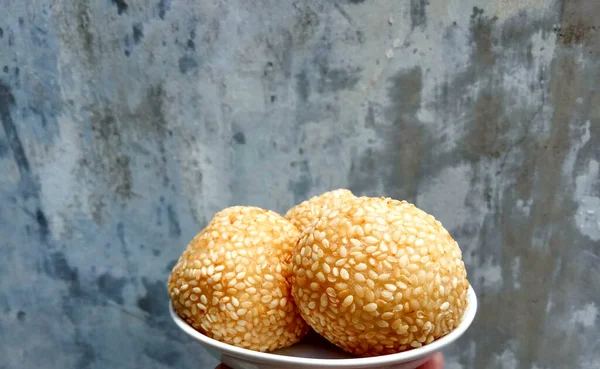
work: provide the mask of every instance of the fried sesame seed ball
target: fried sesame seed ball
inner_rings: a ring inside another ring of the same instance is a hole
[[[445,335],[457,327],[467,306],[466,294],[469,286],[460,248],[450,235],[435,218],[407,202],[384,198],[356,197],[347,201],[343,207],[324,211],[321,217],[304,232],[295,248],[292,260],[292,294],[304,318],[315,331],[348,352],[361,356],[373,356],[400,352],[425,345]]]
[[[270,351],[285,347],[297,342],[307,333],[308,327],[301,317],[291,296],[291,287],[287,280],[291,273],[290,261],[293,248],[301,234],[292,223],[274,212],[254,207],[236,206],[218,212],[206,227],[191,241],[174,267],[168,282],[168,289],[174,309],[180,317],[197,330],[206,335],[222,342],[257,351]]]
[[[354,196],[351,191],[344,189],[339,189],[327,192],[311,198],[289,209],[285,216],[289,220],[301,231],[305,230],[310,224],[310,223],[319,218],[324,209],[330,208],[342,205],[345,200],[353,198]]]

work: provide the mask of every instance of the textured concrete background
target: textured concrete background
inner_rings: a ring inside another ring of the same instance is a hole
[[[382,195],[411,200],[440,219],[461,244],[471,280],[481,300],[481,310],[471,331],[447,352],[447,368],[600,368],[600,179],[600,2],[593,0],[569,1],[381,0],[307,1],[129,0],[0,0],[0,368],[210,368],[216,361],[176,330],[167,317],[166,276],[185,245],[216,211],[231,204],[252,204],[280,211],[321,191],[345,186],[359,194]]]

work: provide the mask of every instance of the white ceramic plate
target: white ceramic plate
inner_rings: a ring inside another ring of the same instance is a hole
[[[301,342],[287,348],[268,353],[264,353],[236,347],[210,338],[200,333],[190,326],[175,313],[170,302],[169,306],[171,316],[179,328],[202,344],[204,348],[216,358],[233,369],[270,369],[325,368],[336,369],[340,368],[349,369],[369,368],[376,369],[414,369],[426,361],[428,356],[438,351],[452,343],[464,333],[474,320],[477,308],[477,299],[474,290],[470,287],[467,294],[468,306],[458,327],[447,335],[423,347],[400,353],[364,358],[358,358],[346,353],[314,332],[310,332]]]

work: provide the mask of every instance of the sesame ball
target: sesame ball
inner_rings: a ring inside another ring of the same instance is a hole
[[[303,317],[314,330],[344,350],[359,356],[373,356],[394,353],[421,347],[445,335],[457,327],[467,306],[467,290],[469,285],[459,246],[436,219],[408,202],[384,198],[356,197],[347,201],[343,207],[324,211],[320,219],[304,231],[293,253],[292,293]]]
[[[308,332],[308,327],[301,317],[291,296],[291,287],[288,282],[291,272],[290,260],[293,248],[301,234],[292,223],[274,212],[254,207],[236,206],[218,212],[208,225],[191,241],[174,267],[168,282],[168,289],[174,309],[178,315],[194,328],[204,334],[219,341],[240,347],[264,352],[286,347],[299,341]]]
[[[304,231],[312,222],[319,218],[324,209],[336,207],[342,205],[346,199],[354,198],[352,192],[346,189],[338,189],[332,191],[326,192],[320,195],[311,198],[293,207],[285,214],[285,218],[291,221],[300,231]]]

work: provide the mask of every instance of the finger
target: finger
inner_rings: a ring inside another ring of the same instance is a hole
[[[418,368],[419,369],[443,369],[444,367],[444,361],[443,356],[440,352],[433,354],[427,362]]]
[[[223,364],[219,364],[215,369],[229,369],[229,367],[228,367]]]

